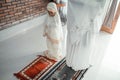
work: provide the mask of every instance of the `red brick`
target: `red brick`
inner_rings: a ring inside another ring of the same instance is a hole
[[[10,3],[5,3],[1,5],[4,7],[5,6],[10,6],[12,4]]]
[[[3,13],[5,14],[0,14],[0,17],[6,16],[8,13]]]
[[[37,4],[30,4],[26,6],[28,7],[32,7]]]
[[[19,1],[22,3],[23,3],[27,2],[24,0]]]
[[[7,21],[7,19],[4,19],[0,20],[1,23],[3,23]]]
[[[0,23],[0,26],[2,26],[6,24],[6,22],[2,22],[4,23]]]
[[[25,11],[25,8],[22,8],[21,11]]]
[[[12,20],[7,21],[7,23],[11,23],[17,21],[14,19]]]
[[[16,21],[11,23],[14,24],[14,25],[20,23],[20,21]]]
[[[14,11],[7,12],[11,15],[13,15],[17,12],[15,11]]]
[[[0,14],[3,14],[5,12],[2,10],[1,9]]]
[[[21,8],[26,8],[28,6],[21,6]]]
[[[17,7],[26,5],[23,3],[21,4],[17,4]]]
[[[12,2],[16,0],[14,0],[4,0],[7,2]]]
[[[5,19],[4,15],[3,17],[0,17],[0,20]]]
[[[4,29],[9,28],[11,25],[11,23],[8,23],[7,25],[7,23],[1,27]]]
[[[6,18],[13,17],[15,15],[13,14],[9,15],[11,14],[5,16]]]
[[[14,24],[19,24],[17,23],[23,22],[27,20],[31,19],[40,15],[40,14],[44,14],[46,8],[45,7],[47,3],[47,0],[43,1],[44,0],[2,0],[2,1],[0,0],[0,24],[1,22],[3,26],[2,29],[3,29],[7,28]]]
[[[0,3],[0,8],[2,8],[2,3]]]
[[[25,19],[21,19],[20,22],[23,22],[27,20],[27,18],[23,18]]]
[[[38,3],[38,1],[33,1],[30,3],[34,3],[32,4],[37,3]]]
[[[15,7],[14,10],[22,9],[21,8],[21,7]]]
[[[1,22],[1,23],[6,22],[10,20],[10,18],[4,18],[6,19],[2,19]]]
[[[14,4],[12,5],[20,3],[20,1],[16,1],[11,3]]]
[[[0,11],[3,10],[7,9],[7,7],[2,7],[1,9],[0,7]]]
[[[31,8],[27,7],[26,10],[29,10]]]
[[[2,0],[0,1],[0,5],[2,3],[6,3],[4,2],[6,1]]]
[[[8,6],[8,8],[15,8],[17,6],[15,5],[10,5],[12,6]]]
[[[0,30],[3,30],[2,26],[0,26]]]
[[[10,17],[11,20],[13,20],[13,19],[17,20],[18,16],[18,15],[15,16],[14,14],[14,17]]]
[[[19,13],[15,13],[15,15],[19,15],[23,13],[21,12],[17,12]]]
[[[13,10],[11,9],[7,9],[3,10],[5,12],[9,12]]]

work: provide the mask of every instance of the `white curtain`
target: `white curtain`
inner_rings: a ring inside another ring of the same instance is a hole
[[[66,62],[68,66],[73,68],[73,69],[77,71],[78,70],[84,69],[88,68],[91,63],[91,57],[94,52],[94,48],[95,38],[96,35],[99,31],[104,19],[106,10],[108,10],[104,7],[107,5],[105,0],[74,0],[68,0],[68,5],[67,20],[68,18],[67,27],[68,31],[67,40],[67,49]]]

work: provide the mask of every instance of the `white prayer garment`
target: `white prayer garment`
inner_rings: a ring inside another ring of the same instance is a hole
[[[47,10],[49,11],[53,10],[51,11],[55,12],[55,15],[54,16],[50,16],[48,12],[48,17],[46,23],[46,25],[44,29],[44,36],[46,36],[47,46],[48,50],[49,51],[45,52],[45,54],[48,58],[53,59],[57,61],[61,59],[63,57],[62,52],[62,47],[63,33],[61,24],[60,17],[57,10],[56,4],[52,2],[50,2],[47,6]]]
[[[67,19],[67,0],[56,0],[56,3],[60,4],[64,4],[66,6],[59,7],[58,9],[60,16],[62,24],[62,25],[66,25]]]
[[[67,40],[67,49],[66,62],[68,66],[73,68],[73,69],[77,71],[78,70],[85,69],[89,67],[91,63],[91,57],[94,51],[95,36],[99,31],[105,16],[104,10],[107,10],[105,9],[104,8],[105,4],[101,4],[104,0],[73,0],[68,0],[68,5],[67,20],[68,18],[67,27],[68,31]]]

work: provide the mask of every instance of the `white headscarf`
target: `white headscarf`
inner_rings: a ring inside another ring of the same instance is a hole
[[[48,2],[47,8],[48,12],[50,10],[52,10],[56,12],[55,16],[51,17],[54,18],[56,23],[59,25],[61,25],[60,17],[58,12],[56,4],[54,2],[50,2],[49,4]]]
[[[52,10],[57,11],[57,7],[55,3],[51,2],[49,4],[48,2],[47,9],[48,10]]]

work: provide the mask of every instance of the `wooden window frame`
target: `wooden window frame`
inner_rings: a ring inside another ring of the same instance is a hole
[[[104,31],[111,34],[113,33],[118,20],[120,13],[120,1],[118,4],[117,10],[114,17],[113,18],[111,25],[113,26],[109,27],[111,26],[102,25],[101,30],[102,31]]]

